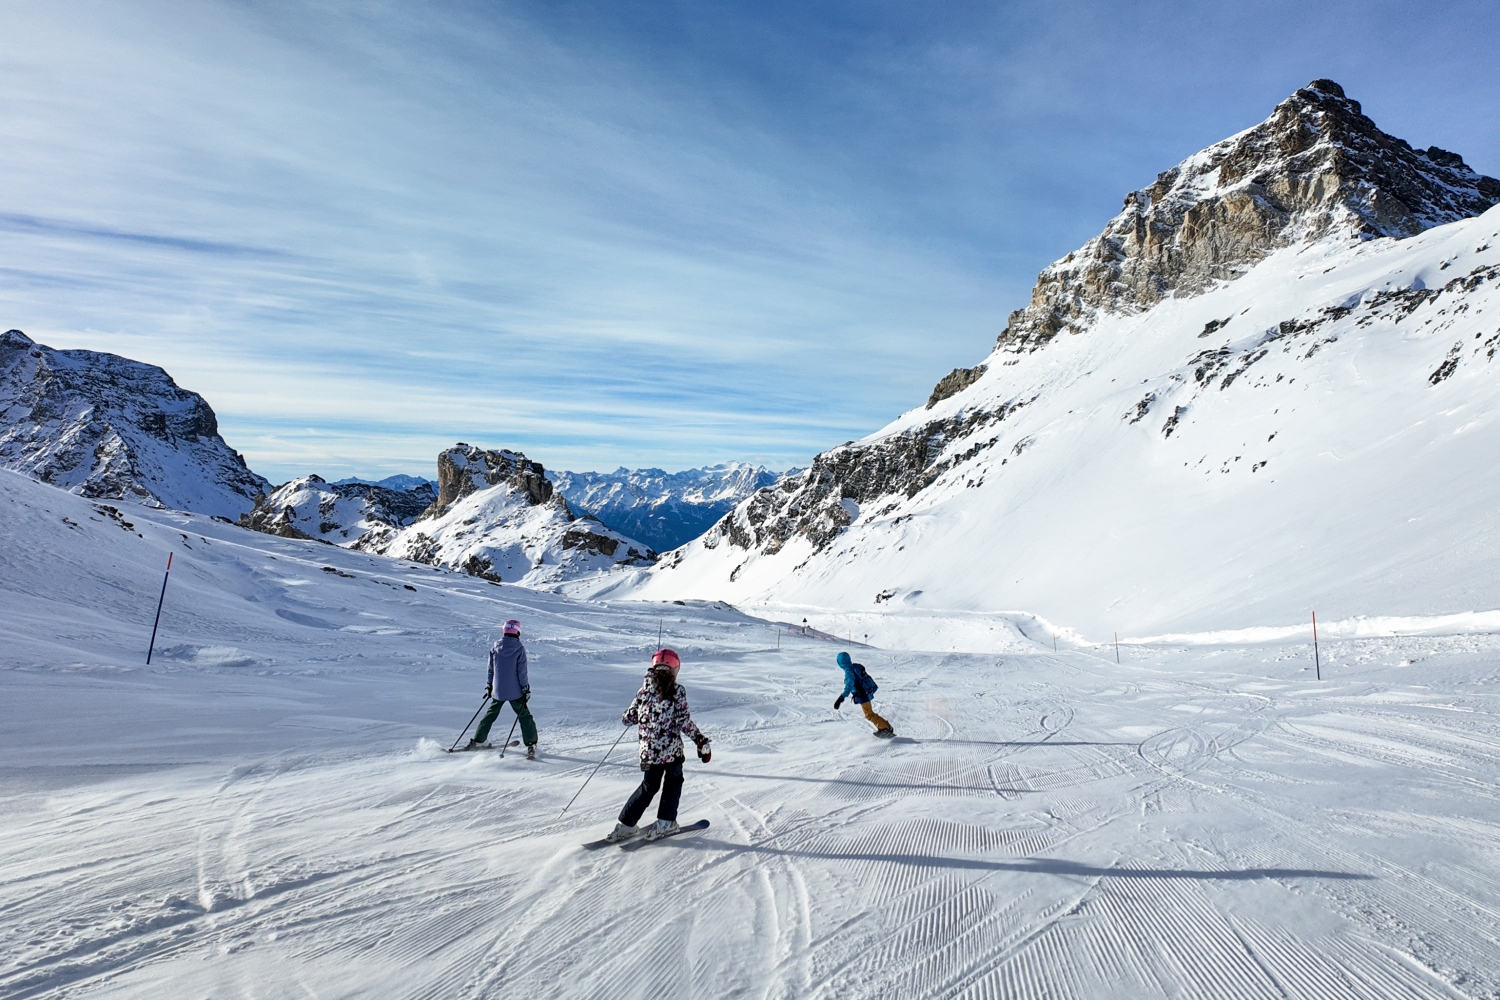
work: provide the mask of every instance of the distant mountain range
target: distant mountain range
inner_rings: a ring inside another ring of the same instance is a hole
[[[406,491],[420,488],[425,485],[432,487],[435,491],[437,482],[419,477],[401,474],[396,474],[377,481],[368,480],[355,477],[347,478],[335,481],[330,485],[336,486],[353,485],[363,485],[376,486],[395,491]]]
[[[742,500],[777,481],[781,475],[759,466],[740,463],[728,463],[672,473],[657,469],[618,469],[611,473],[587,472],[560,472],[548,474],[573,509],[596,517],[608,526],[644,542],[660,553],[674,549],[696,538]]]

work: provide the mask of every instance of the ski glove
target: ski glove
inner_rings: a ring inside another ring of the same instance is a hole
[[[697,752],[700,759],[703,763],[708,763],[711,759],[711,748],[707,744],[698,748]]]
[[[527,686],[522,688],[521,700],[525,703],[529,701],[530,686]]]
[[[839,709],[845,697],[841,694],[834,702],[834,706],[835,710]]]
[[[483,698],[490,699],[492,695],[491,692],[491,688],[487,686],[484,691]]]

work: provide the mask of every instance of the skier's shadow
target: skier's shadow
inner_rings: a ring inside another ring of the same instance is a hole
[[[1261,868],[1222,870],[1101,867],[1058,859],[1027,859],[1016,861],[996,861],[914,854],[890,853],[823,852],[741,844],[698,837],[675,845],[685,849],[726,851],[732,854],[749,854],[828,861],[843,861],[982,871],[1000,871],[1091,878],[1182,879],[1216,881],[1242,881],[1273,879],[1372,880],[1377,876],[1362,873],[1288,868]]]
[[[997,789],[987,782],[968,785],[934,783],[930,782],[917,783],[886,782],[840,778],[820,778],[794,775],[760,774],[727,771],[714,767],[712,774],[704,772],[704,777],[742,779],[854,787],[881,790],[904,791],[942,791],[995,793]],[[552,753],[548,759],[591,766],[599,762]],[[614,768],[639,773],[639,766],[632,762],[609,762],[603,765],[604,769]],[[998,790],[1006,793],[1029,794],[1043,791],[1038,789],[1003,788]]]

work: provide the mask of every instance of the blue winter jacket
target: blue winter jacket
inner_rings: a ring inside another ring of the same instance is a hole
[[[523,689],[529,687],[526,650],[518,636],[507,635],[493,645],[489,653],[489,684],[492,698],[507,701],[521,698]]]
[[[863,665],[854,662],[846,652],[841,652],[837,658],[837,662],[844,672],[846,682],[842,697],[852,697],[854,704],[863,704],[871,700],[878,687]]]

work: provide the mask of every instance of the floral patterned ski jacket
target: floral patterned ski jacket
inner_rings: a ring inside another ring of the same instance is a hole
[[[683,762],[685,758],[681,734],[687,734],[700,750],[711,743],[691,719],[684,686],[677,684],[672,698],[662,697],[649,673],[621,720],[624,725],[639,725],[639,753],[642,767]]]

